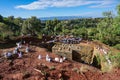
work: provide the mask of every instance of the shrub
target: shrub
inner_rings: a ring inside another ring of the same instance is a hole
[[[101,68],[102,72],[109,72],[113,70],[115,68],[120,68],[120,53],[110,52],[106,55],[107,57],[108,55],[108,57],[111,62],[111,64],[108,64],[107,60],[106,59],[104,55],[102,58],[101,56],[101,60],[102,64],[101,62]]]
[[[42,39],[42,34],[39,34],[37,35],[39,39]]]
[[[116,49],[120,50],[120,44],[117,44],[113,47]]]
[[[113,63],[114,67],[120,68],[120,53],[119,53],[112,55],[111,53],[109,56],[110,59]]]

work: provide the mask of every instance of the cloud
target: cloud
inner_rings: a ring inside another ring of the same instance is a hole
[[[37,0],[39,1],[35,1],[29,4],[23,5],[19,5],[14,8],[20,8],[30,10],[43,9],[51,7],[73,7],[87,5],[92,5],[88,7],[93,8],[99,8],[97,7],[101,8],[106,7],[110,7],[113,2],[113,0]]]
[[[101,3],[99,4],[90,6],[90,8],[103,8],[112,7],[113,5],[111,4],[115,3],[111,0],[112,1],[108,0],[109,1],[105,0],[107,1],[101,1]]]

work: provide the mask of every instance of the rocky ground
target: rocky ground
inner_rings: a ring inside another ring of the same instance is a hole
[[[98,69],[94,67],[84,64],[69,60],[65,60],[63,63],[53,62],[47,62],[45,59],[46,54],[49,54],[50,56],[50,57],[54,58],[58,55],[56,55],[50,52],[46,51],[46,49],[33,46],[31,46],[31,49],[33,49],[33,51],[25,54],[24,49],[25,48],[21,49],[23,52],[23,58],[19,59],[20,58],[17,58],[13,60],[8,60],[1,57],[0,62],[0,80],[119,80],[120,78],[120,69],[116,69],[111,72],[105,73],[102,72]],[[5,51],[9,50],[13,50],[15,48],[11,48],[7,49],[4,49],[1,53],[1,54]],[[38,59],[38,55],[40,54],[42,55],[42,59],[40,60]]]
[[[37,46],[31,46],[30,44],[30,47],[32,51],[28,53],[25,53],[25,49],[24,45],[22,49],[19,50],[23,52],[23,57],[21,58],[17,58],[10,60],[3,58],[2,55],[5,51],[12,51],[15,47],[3,49],[0,50],[0,80],[120,80],[120,69],[114,69],[113,71],[109,72],[103,72],[96,68],[92,66],[86,64],[80,63],[70,60],[66,60],[62,63],[54,62],[48,62],[45,60],[46,54],[49,54],[50,57],[54,59],[54,58],[58,56],[53,53],[49,52],[44,48],[41,48]],[[38,57],[39,53],[42,57],[43,58],[39,60]],[[40,40],[35,39],[32,41],[37,42],[39,43]],[[28,41],[29,43],[29,38]],[[1,45],[3,45],[2,43]],[[35,41],[36,40],[38,41]]]

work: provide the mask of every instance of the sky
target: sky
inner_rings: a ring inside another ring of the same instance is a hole
[[[102,12],[108,11],[112,11],[115,15],[116,13],[116,7],[119,3],[120,5],[120,0],[0,0],[0,15],[4,16],[5,17],[12,16],[17,17],[28,18],[32,16],[41,17],[45,17],[62,16],[75,16],[92,17],[102,17]]]

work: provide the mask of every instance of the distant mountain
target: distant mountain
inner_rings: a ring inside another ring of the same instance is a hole
[[[58,16],[54,17],[41,17],[40,20],[54,20],[55,18],[59,20],[66,20],[77,19],[84,18],[88,18],[88,17],[76,16]]]

